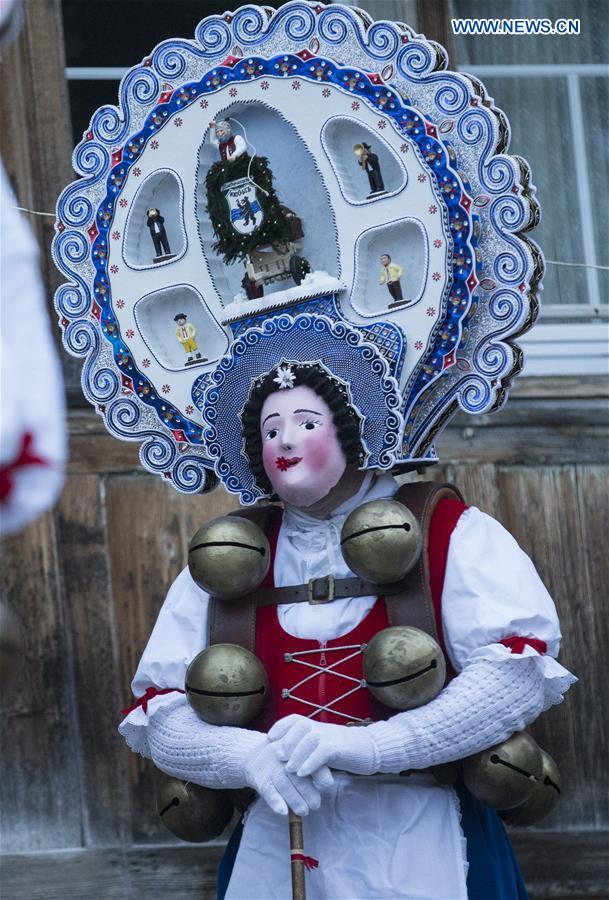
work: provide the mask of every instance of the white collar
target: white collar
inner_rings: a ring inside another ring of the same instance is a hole
[[[323,519],[311,515],[301,508],[296,507],[289,504],[284,504],[283,527],[289,535],[299,532],[326,531],[330,526],[340,529],[345,518],[356,508],[364,503],[372,500],[389,498],[393,496],[397,487],[396,481],[392,476],[372,471],[367,472],[358,491]]]

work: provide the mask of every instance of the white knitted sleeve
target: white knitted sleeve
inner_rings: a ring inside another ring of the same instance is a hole
[[[266,736],[259,732],[239,728],[210,725],[201,720],[185,697],[180,697],[171,705],[160,708],[150,718],[147,729],[148,746],[152,760],[159,769],[172,776],[211,788],[237,788],[246,787],[245,766],[253,753],[267,742]]]
[[[470,507],[461,516],[451,536],[442,599],[442,618],[448,655],[457,673],[482,660],[496,662],[535,659],[544,676],[544,699],[542,711],[562,701],[564,693],[577,679],[557,661],[561,639],[560,627],[555,606],[530,559],[500,523],[474,507]],[[510,643],[510,639],[524,639],[518,653]],[[535,647],[545,646],[547,652],[541,654]]]
[[[451,537],[442,598],[442,614],[447,650],[451,661],[458,674],[435,700],[424,706],[395,716],[367,728],[380,756],[379,772],[398,772],[407,768],[420,769],[465,757],[501,742],[533,721],[548,707],[562,701],[562,695],[577,679],[556,661],[561,637],[556,610],[532,563],[513,538],[497,521],[472,507],[462,515]],[[518,652],[501,642],[514,638],[524,639],[522,651]],[[535,646],[547,646],[547,654],[539,653]]]
[[[132,683],[132,690],[135,698],[141,698],[150,687],[164,692],[136,706],[125,717],[119,726],[119,731],[130,748],[144,756],[150,758],[151,754],[148,744],[148,726],[161,708],[173,706],[183,690],[187,668],[191,661],[207,645],[207,618],[208,596],[193,582],[188,569],[184,569],[170,588],[146,647],[140,661]]]
[[[419,769],[463,758],[501,742],[537,718],[544,706],[544,674],[534,659],[508,660],[499,662],[484,660],[467,666],[433,701],[422,707],[396,715],[388,720],[370,725],[367,730],[379,753],[378,772],[395,773],[409,768]]]

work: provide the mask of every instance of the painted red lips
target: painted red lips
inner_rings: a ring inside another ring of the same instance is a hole
[[[276,459],[276,466],[279,470],[283,472],[296,465],[303,460],[301,459],[303,458],[295,457],[289,459],[281,456]]]

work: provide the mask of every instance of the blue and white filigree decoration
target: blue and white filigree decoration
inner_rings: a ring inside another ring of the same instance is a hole
[[[296,317],[282,315],[268,320],[259,328],[252,328],[238,338],[212,374],[211,381],[203,396],[202,411],[206,425],[205,436],[210,453],[214,459],[216,473],[228,490],[239,495],[243,504],[251,504],[265,496],[255,483],[243,445],[241,414],[250,395],[252,382],[276,368],[279,361],[288,370],[290,365],[312,363],[320,365],[345,386],[351,404],[357,412],[365,410],[361,435],[366,467],[388,469],[393,467],[404,424],[399,410],[401,399],[396,381],[390,374],[388,364],[373,345],[363,339],[362,333],[339,321],[333,321],[324,316],[304,314]]]
[[[522,366],[522,353],[514,341],[534,323],[543,268],[542,253],[524,233],[538,223],[539,211],[529,169],[522,157],[508,157],[509,124],[477,78],[448,71],[445,50],[403,25],[373,21],[363,10],[296,0],[275,11],[252,5],[201,21],[192,40],[170,39],[121,79],[118,106],[105,105],[93,115],[89,129],[74,151],[73,164],[79,178],[64,190],[58,201],[53,259],[67,280],[55,295],[66,350],[83,359],[82,389],[114,436],[140,442],[142,464],[185,492],[207,490],[216,483],[215,469],[230,490],[241,491],[248,478],[229,469],[208,409],[199,415],[199,396],[211,397],[226,384],[228,360],[241,359],[236,347],[256,348],[270,328],[290,359],[288,322],[311,322],[313,314],[294,317],[299,305],[251,323],[223,327],[223,298],[200,287],[210,273],[198,242],[190,239],[187,252],[156,267],[152,286],[151,266],[123,263],[126,222],[139,187],[143,159],[154,159],[161,141],[185,133],[191,107],[207,120],[207,105],[220,99],[226,107],[237,93],[253,84],[271,107],[272,86],[291,78],[290,106],[298,102],[300,84],[317,86],[320,109],[333,92],[349,98],[349,117],[372,112],[384,139],[393,138],[395,151],[412,156],[423,169],[434,198],[430,206],[445,229],[436,241],[445,263],[428,274],[441,285],[441,293],[426,314],[435,317],[426,335],[411,334],[407,318],[361,315],[338,294],[321,302],[320,332],[310,325],[291,335],[296,345],[305,335],[339,345],[337,327],[350,354],[372,354],[371,342],[376,343],[375,367],[390,357],[391,375],[378,373],[377,386],[397,377],[399,408],[389,408],[381,386],[381,400],[362,394],[353,400],[366,418],[376,403],[384,407],[385,436],[366,437],[371,467],[434,458],[433,440],[458,407],[470,413],[486,413],[502,406],[510,383]],[[144,295],[180,284],[190,285],[204,299],[206,320],[224,346],[202,371],[173,366],[148,350],[131,310]],[[172,160],[187,185],[195,164],[194,159]],[[195,188],[184,192],[184,215],[195,209]],[[243,489],[249,503],[256,492],[252,487]]]

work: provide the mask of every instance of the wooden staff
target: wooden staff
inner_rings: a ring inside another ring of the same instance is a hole
[[[305,875],[305,869],[306,859],[303,846],[303,839],[302,818],[289,810],[289,823],[291,864],[292,894],[293,900],[306,900]]]

